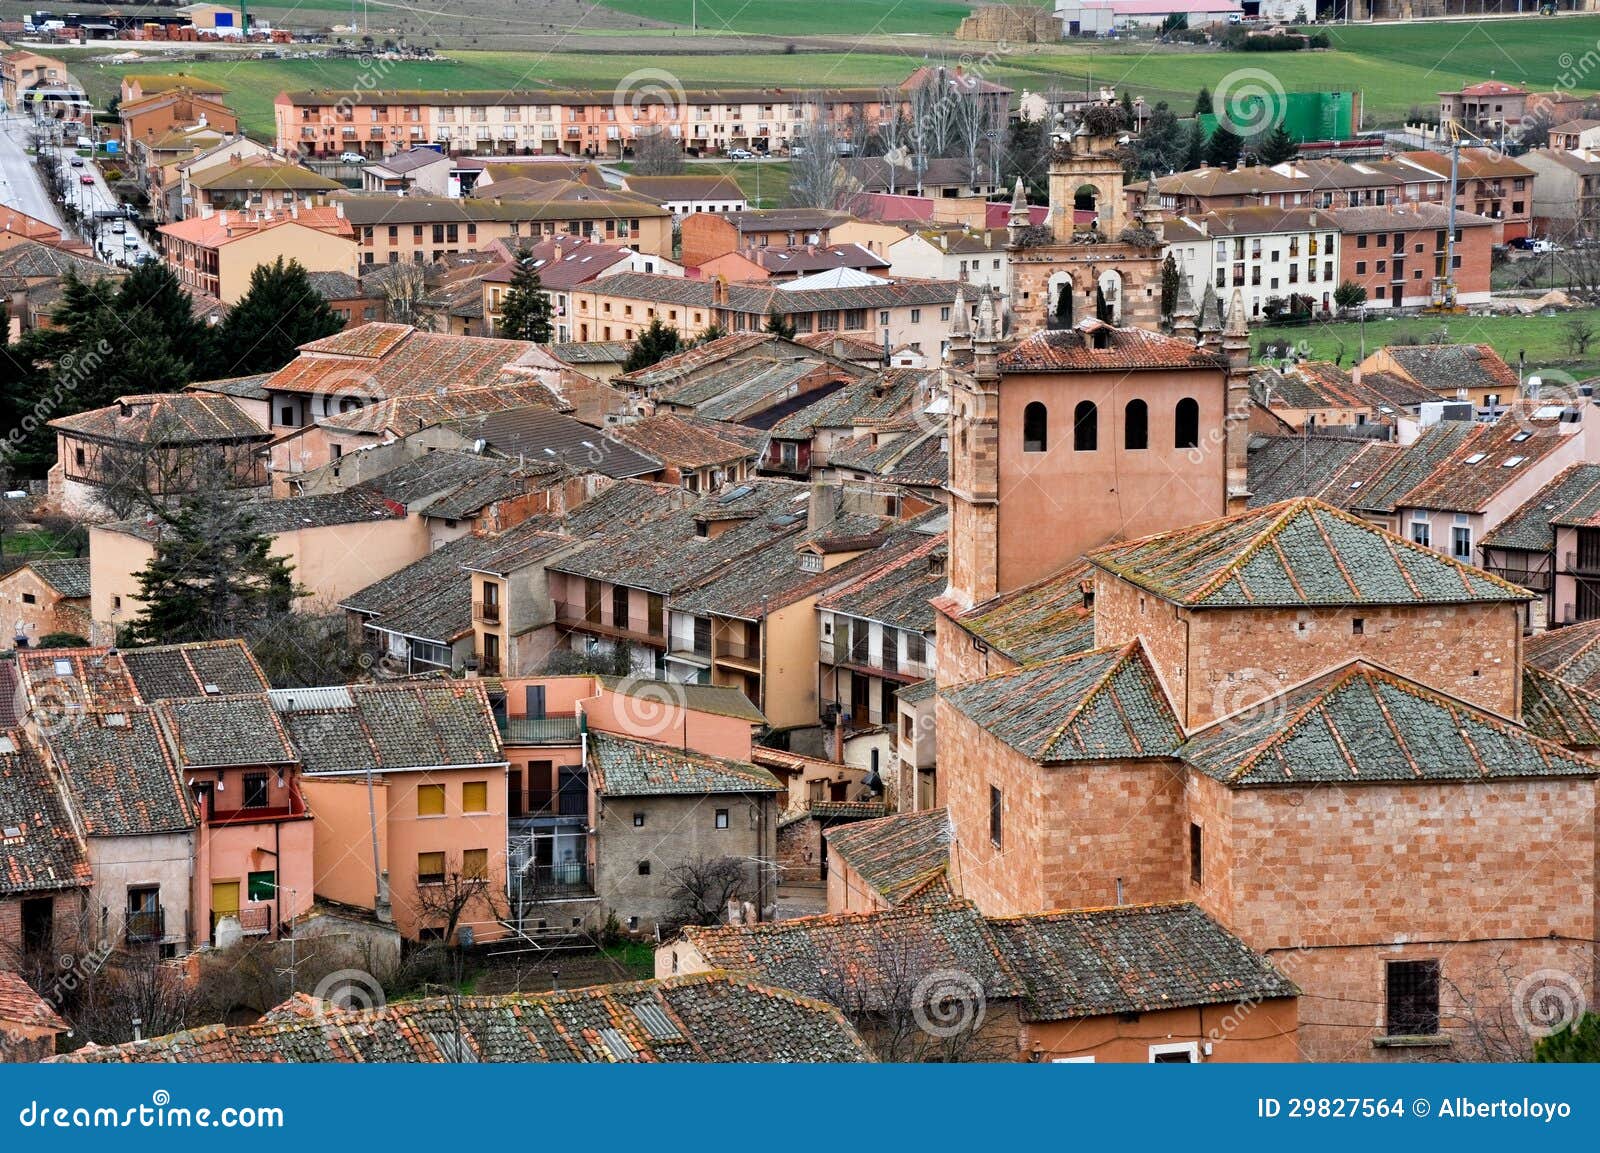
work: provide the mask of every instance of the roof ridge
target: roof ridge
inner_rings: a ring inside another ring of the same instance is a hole
[[[1286,499],[1283,510],[1266,529],[1255,534],[1240,554],[1222,566],[1214,576],[1191,595],[1190,599],[1196,601],[1204,600],[1217,591],[1270,542],[1274,541],[1289,521],[1302,512],[1310,503],[1319,503],[1314,498],[1302,496]],[[1210,531],[1229,520],[1239,521],[1253,514],[1249,510],[1219,521],[1203,522],[1196,529]]]
[[[1089,702],[1100,694],[1121,667],[1131,651],[1141,646],[1141,640],[1137,636],[1116,649],[1115,656],[1087,690],[1079,696],[1073,708],[1041,745],[1047,755],[1063,737],[1067,729],[1072,726],[1083,713]],[[1075,655],[1082,659],[1086,659],[1104,650],[1092,650],[1088,653]]]

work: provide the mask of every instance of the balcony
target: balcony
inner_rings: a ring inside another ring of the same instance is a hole
[[[479,675],[489,677],[499,676],[502,670],[502,663],[499,655],[489,655],[475,650],[472,659],[473,663]]]
[[[558,623],[568,628],[603,637],[630,641],[665,649],[668,643],[661,624],[652,631],[647,622],[644,630],[635,627],[641,623],[631,617],[624,626],[603,622],[597,611],[592,614],[587,612],[584,605],[566,602],[556,602],[556,618]]]
[[[752,644],[740,639],[718,639],[715,645],[715,657],[718,662],[729,664],[759,672],[761,657],[759,642]]]
[[[1569,574],[1587,576],[1600,576],[1600,555],[1568,551],[1565,558],[1566,562],[1564,571]]]
[[[571,862],[551,865],[527,865],[512,875],[512,895],[531,900],[553,900],[591,897],[594,893],[590,871],[586,862]]]
[[[681,639],[674,639],[669,643],[667,658],[706,667],[711,663],[712,655],[709,645],[693,642],[687,642]]]
[[[497,601],[475,601],[473,619],[481,623],[498,624],[501,620],[501,604]]]
[[[820,641],[819,661],[823,664],[847,668],[875,676],[910,683],[934,675],[934,666],[931,656],[920,660],[904,659],[887,663],[881,659],[874,660],[867,646],[859,643],[849,647],[828,637]]]
[[[503,742],[509,745],[575,746],[579,744],[579,731],[577,718],[573,716],[536,718],[522,717],[509,717],[499,721],[499,729]]]
[[[125,940],[128,945],[144,944],[158,942],[165,938],[164,909],[158,907],[154,909],[136,910],[129,910],[125,927]]]
[[[1486,571],[1504,580],[1535,592],[1549,592],[1552,586],[1551,573],[1547,570],[1534,571],[1522,566],[1486,566]]]

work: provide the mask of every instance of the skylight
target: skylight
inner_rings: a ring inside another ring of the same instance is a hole
[[[1466,458],[1464,463],[1470,465],[1475,465],[1486,459],[1487,454],[1480,452],[1473,454]]]
[[[1512,468],[1517,466],[1524,462],[1526,458],[1523,456],[1511,456],[1502,462],[1501,468]]]
[[[1530,430],[1525,430],[1518,433],[1511,438],[1514,443],[1520,443],[1530,438],[1532,434]]]
[[[68,659],[56,659],[53,663],[54,672],[57,676],[64,677],[71,676],[73,669],[72,662]]]
[[[1537,420],[1552,420],[1558,418],[1562,412],[1562,407],[1559,405],[1542,405],[1533,413],[1533,418]]]

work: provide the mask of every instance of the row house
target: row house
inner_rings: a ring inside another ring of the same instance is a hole
[[[632,340],[656,318],[679,331],[680,337],[693,340],[713,329],[726,335],[761,331],[774,316],[801,335],[826,332],[868,340],[894,348],[908,345],[932,359],[942,354],[959,285],[949,281],[893,280],[862,273],[824,273],[778,284],[730,284],[720,278],[710,282],[658,275],[628,273],[607,276],[574,291],[573,329],[576,340]]]
[[[452,154],[506,155],[545,154],[617,159],[630,155],[639,137],[664,135],[695,155],[741,147],[763,152],[782,150],[820,118],[846,140],[857,125],[872,125],[911,112],[913,92],[956,92],[974,95],[994,124],[1005,124],[1011,90],[963,70],[923,65],[896,88],[751,88],[697,89],[674,94],[674,100],[618,102],[612,90],[414,91],[354,90],[284,91],[273,102],[278,148],[323,157],[357,152],[371,160],[430,143]]]
[[[823,726],[834,730],[836,760],[868,760],[875,776],[886,776],[895,747],[899,714],[897,690],[933,676],[936,662],[935,615],[930,602],[945,591],[948,550],[944,533],[928,536],[921,544],[822,595],[817,602],[819,621],[819,693]]]
[[[1251,320],[1263,319],[1268,301],[1286,302],[1291,296],[1308,296],[1317,312],[1333,312],[1333,293],[1339,282],[1340,244],[1338,225],[1329,212],[1316,209],[1284,209],[1260,207],[1228,209],[1197,216],[1183,216],[1165,223],[1163,233],[1167,254],[1174,257],[1194,299],[1200,298],[1209,284],[1220,294],[1239,290]]]
[[[1577,463],[1569,465],[1481,538],[1482,562],[1487,570],[1538,595],[1529,605],[1528,627],[1535,632],[1600,619],[1600,529],[1592,528],[1600,485],[1600,465]]]
[[[146,192],[149,197],[152,217],[159,223],[165,223],[199,213],[193,192],[189,185],[190,180],[197,179],[221,166],[250,161],[283,160],[266,145],[242,136],[226,137],[210,147],[195,149],[185,155],[169,159],[149,170]],[[304,170],[309,177],[315,175]]]
[[[720,257],[751,250],[769,248],[788,249],[808,245],[825,247],[836,242],[832,230],[849,225],[851,218],[848,213],[826,209],[804,208],[780,208],[776,209],[751,209],[729,213],[700,212],[688,215],[680,222],[681,258],[686,267],[698,268]]]
[[[670,259],[672,248],[672,216],[654,201],[616,191],[601,193],[573,186],[569,195],[442,197],[350,193],[337,201],[355,231],[360,264],[435,263],[450,255],[486,250],[498,241],[511,250],[559,235],[628,248],[661,259]]]
[[[326,204],[329,193],[343,191],[340,183],[287,160],[265,156],[243,159],[233,152],[227,161],[200,168],[193,166],[183,174],[181,187],[182,215],[187,216],[222,210],[286,212],[297,206],[312,207]]]
[[[330,271],[354,274],[357,269],[357,250],[354,231],[340,204],[302,209],[297,201],[285,209],[260,209],[239,211],[202,209],[202,214],[160,226],[158,233],[162,258],[189,292],[213,297],[231,306],[247,293],[253,271],[263,265],[294,261],[309,271]]]
[[[962,223],[890,225],[853,221],[837,227],[833,233],[836,240],[861,244],[888,260],[887,276],[956,281],[968,286],[966,296],[975,301],[982,290],[990,290],[1003,295],[1010,291],[1010,262],[1005,231],[997,228],[976,228]]]
[[[1567,243],[1594,240],[1600,232],[1600,153],[1593,146],[1567,148],[1535,149],[1519,157],[1519,161],[1534,172],[1536,180],[1533,197],[1533,233]]]
[[[1454,243],[1450,243],[1451,212],[1443,205],[1396,206],[1331,210],[1326,214],[1343,235],[1338,281],[1352,281],[1365,289],[1367,308],[1425,307],[1453,301],[1457,305],[1483,304],[1490,300],[1492,251],[1500,230],[1496,220],[1459,210],[1454,215]]]
[[[1456,210],[1487,218],[1494,222],[1493,244],[1502,244],[1530,237],[1533,212],[1534,171],[1520,161],[1492,148],[1461,148],[1458,154],[1455,175]],[[1401,153],[1402,160],[1425,168],[1448,182],[1452,174],[1451,158],[1446,154],[1429,151]]]
[[[81,840],[91,879],[80,916],[69,927],[83,944],[128,950],[149,949],[166,958],[242,936],[269,935],[311,907],[313,888],[309,814],[300,785],[301,758],[267,704],[266,678],[242,642],[230,641],[128,650],[89,648],[27,651],[17,659],[25,734],[65,801],[67,820],[60,830]],[[34,906],[34,933],[41,933],[42,906]]]
[[[550,303],[553,344],[571,340],[572,291],[601,277],[620,272],[683,274],[682,266],[662,256],[564,233],[519,245],[508,240],[499,242],[499,247],[511,249],[510,258],[480,275],[482,316],[486,324],[486,335],[495,335],[500,326],[504,302],[520,267],[524,264],[538,274],[540,291]]]

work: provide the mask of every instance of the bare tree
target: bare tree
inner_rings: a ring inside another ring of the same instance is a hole
[[[1569,354],[1575,357],[1585,356],[1599,331],[1592,321],[1581,315],[1574,315],[1564,323],[1564,340]]]
[[[683,152],[675,139],[664,130],[658,129],[642,133],[636,137],[633,147],[633,173],[643,176],[676,175],[683,173],[685,166]]]
[[[703,925],[719,925],[730,901],[744,897],[749,884],[749,871],[745,862],[737,858],[736,857],[698,858],[673,866],[668,872],[675,904],[673,918],[678,924]]]
[[[486,913],[489,919],[500,920],[509,915],[498,900],[498,889],[492,884],[487,870],[470,870],[464,867],[461,854],[447,859],[445,873],[439,882],[420,884],[416,887],[418,919],[425,925],[442,928],[442,941],[454,941],[459,926],[469,913]]]
[[[424,271],[419,266],[413,265],[396,265],[383,282],[387,321],[392,323],[407,324],[424,331],[431,331],[434,324],[433,315],[424,311],[422,305],[428,293]]]
[[[1419,1059],[1454,1062],[1525,1062],[1532,1059],[1536,1040],[1581,1018],[1594,969],[1584,949],[1573,948],[1569,960],[1559,968],[1547,967],[1528,972],[1525,965],[1515,965],[1504,956],[1474,972],[1441,978],[1440,1031],[1451,1037],[1450,1047],[1427,1052]]]
[[[815,984],[801,991],[837,1006],[855,1025],[881,1062],[970,1062],[1014,1059],[1015,1053],[1007,1051],[1003,1027],[987,1033],[982,1028],[992,1009],[982,975],[951,969],[921,942],[904,935],[865,933],[845,939],[830,936],[818,951]]]
[[[254,443],[222,444],[214,442],[196,443],[169,413],[154,414],[139,432],[119,441],[90,445],[85,481],[95,486],[96,503],[118,520],[146,513],[158,513],[169,507],[174,500],[205,485],[233,488],[258,487],[266,482],[260,459],[260,446]]]
[[[792,139],[791,150],[789,201],[792,206],[830,209],[836,207],[843,191],[844,175],[836,146],[837,141],[825,107],[820,100],[813,100],[808,106],[801,128]]]
[[[954,86],[947,97],[954,144],[965,163],[966,176],[969,182],[978,182],[981,163],[993,168],[993,159],[989,154],[993,148],[992,134],[1000,127],[993,122],[993,105],[983,96],[976,83]]]
[[[135,1029],[144,1037],[160,1036],[187,1028],[195,1008],[195,994],[179,966],[159,960],[153,953],[143,953],[98,967],[78,982],[70,999],[62,1007],[62,1013],[72,1024],[75,1037],[101,1045],[124,1043],[135,1039]]]

